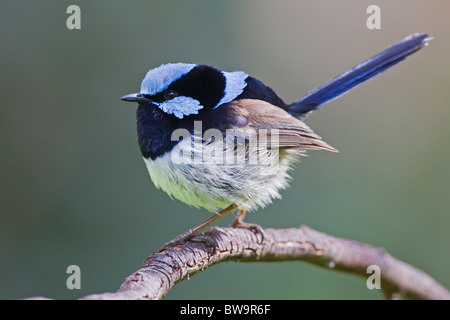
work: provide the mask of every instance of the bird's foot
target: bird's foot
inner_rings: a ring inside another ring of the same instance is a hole
[[[184,244],[189,241],[192,242],[202,243],[207,246],[210,250],[210,255],[212,255],[216,253],[216,245],[214,241],[209,237],[207,236],[203,236],[202,234],[198,234],[198,230],[195,229],[197,228],[193,228],[178,236],[174,239],[168,242],[161,247],[161,249],[169,247],[173,247],[175,246]]]
[[[248,223],[243,221],[245,216],[246,210],[239,210],[238,214],[230,226],[230,227],[247,229],[253,232],[256,236],[258,240],[258,243],[263,243],[265,238],[265,233],[263,229],[260,225],[251,223]]]
[[[213,255],[216,251],[215,244],[213,240],[205,236],[198,236],[194,238],[199,232],[220,218],[237,208],[236,204],[233,203],[227,207],[204,222],[196,227],[188,230],[184,233],[178,236],[174,239],[166,243],[161,249],[168,247],[175,246],[184,243],[188,241],[199,242],[203,243],[212,249]]]
[[[170,247],[182,244],[190,240],[197,234],[196,230],[192,229],[189,229],[184,233],[178,236],[172,240],[166,243],[162,246],[162,248],[166,247]]]

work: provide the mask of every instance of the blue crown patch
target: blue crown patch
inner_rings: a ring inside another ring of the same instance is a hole
[[[167,63],[169,64],[164,64],[156,68],[149,70],[141,84],[140,93],[150,95],[154,95],[167,89],[169,85],[191,71],[197,64],[175,63]]]

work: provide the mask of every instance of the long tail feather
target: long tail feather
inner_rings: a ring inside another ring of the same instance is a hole
[[[319,106],[332,100],[340,96],[353,88],[374,77],[380,73],[395,65],[403,60],[409,55],[415,52],[428,44],[432,39],[428,35],[424,34],[413,34],[408,36],[376,55],[368,59],[329,81],[323,85],[313,90],[298,100],[289,105],[289,113],[297,117],[304,117],[309,112],[314,110]]]

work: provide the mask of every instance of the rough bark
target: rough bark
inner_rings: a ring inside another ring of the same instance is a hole
[[[303,261],[326,268],[350,273],[362,276],[367,279],[367,266],[375,265],[379,267],[381,272],[381,288],[387,298],[392,299],[404,298],[419,299],[450,299],[450,292],[425,273],[389,255],[384,249],[353,241],[335,237],[316,231],[305,226],[297,228],[279,229],[265,229],[260,233],[241,228],[222,228],[214,227],[188,241],[172,246],[164,247],[152,254],[144,263],[143,267],[128,277],[117,292],[96,294],[86,296],[80,299],[162,299],[176,284],[217,263],[228,261],[250,262],[275,261]]]

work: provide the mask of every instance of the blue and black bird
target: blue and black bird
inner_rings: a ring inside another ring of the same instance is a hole
[[[405,59],[409,55],[427,45],[431,39],[427,34],[412,34],[376,55],[336,77],[292,103],[285,103],[269,86],[241,71],[225,72],[210,66],[184,63],[169,63],[150,70],[142,82],[140,92],[123,96],[122,101],[138,102],[137,117],[137,129],[139,146],[152,180],[156,186],[175,198],[189,205],[215,212],[213,217],[176,238],[175,242],[189,238],[216,220],[235,209],[240,210],[232,226],[239,227],[253,227],[242,221],[246,211],[266,206],[275,198],[280,198],[280,191],[288,186],[289,172],[305,150],[319,150],[338,151],[325,142],[304,123],[309,113]]]

